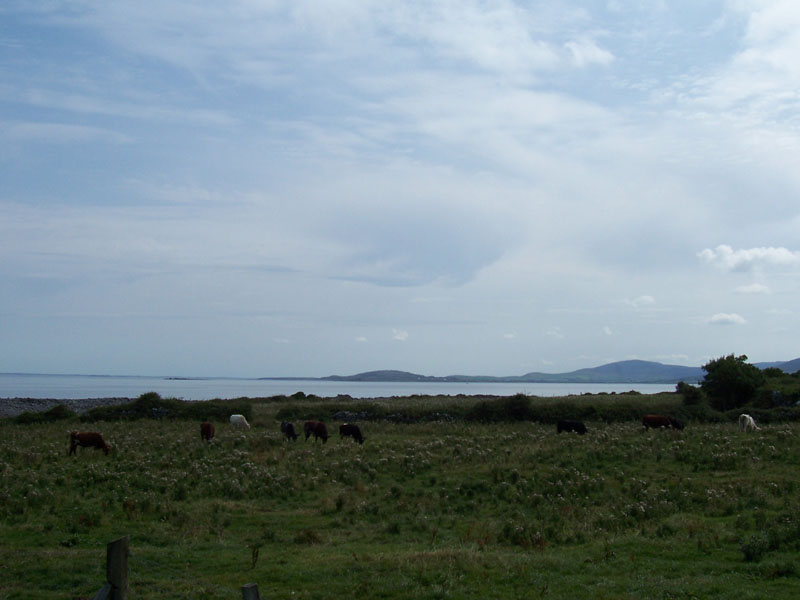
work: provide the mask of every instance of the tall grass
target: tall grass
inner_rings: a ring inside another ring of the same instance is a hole
[[[198,419],[175,418],[95,421],[91,427],[102,432],[113,448],[109,457],[88,448],[67,457],[69,420],[22,425],[7,421],[0,425],[0,589],[0,598],[69,598],[93,595],[104,579],[105,542],[131,534],[131,598],[235,598],[242,583],[257,581],[263,597],[314,598],[349,596],[396,598],[796,597],[800,551],[800,473],[796,467],[800,427],[793,423],[766,424],[758,434],[740,434],[732,423],[692,423],[683,431],[643,431],[637,420],[604,421],[605,410],[620,415],[628,405],[681,409],[674,396],[593,398],[515,400],[489,407],[550,412],[556,406],[595,404],[586,435],[557,434],[552,424],[524,419],[422,419],[410,423],[383,418],[359,423],[368,441],[362,446],[335,435],[326,443],[283,440],[277,424],[288,413],[328,419],[329,410],[363,412],[374,405],[388,415],[454,414],[455,399],[400,399],[370,403],[292,399],[252,403],[251,432],[238,432],[217,421],[217,437],[209,444],[201,443]],[[465,399],[461,415],[478,414],[485,399]]]

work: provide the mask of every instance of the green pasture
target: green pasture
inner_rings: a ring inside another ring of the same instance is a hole
[[[800,594],[800,423],[775,421],[755,433],[741,434],[733,422],[688,421],[685,431],[644,431],[637,420],[587,420],[587,435],[557,434],[553,424],[540,421],[486,422],[462,418],[482,400],[441,398],[400,398],[374,402],[383,418],[359,422],[367,441],[362,446],[337,436],[338,423],[330,421],[328,443],[282,440],[279,419],[294,414],[296,428],[311,414],[327,420],[332,409],[365,409],[359,400],[294,398],[249,402],[251,431],[239,432],[216,420],[217,436],[209,445],[201,443],[198,420],[182,418],[80,421],[76,417],[24,425],[8,419],[0,424],[0,599],[90,599],[105,581],[105,543],[130,534],[130,598],[235,599],[243,583],[256,582],[263,598],[770,598],[797,598]],[[583,403],[649,412],[652,407],[680,410],[680,396],[659,395],[560,399],[563,406],[584,409]],[[114,448],[109,456],[89,448],[67,457],[70,429],[98,430]],[[442,420],[391,421],[387,415],[438,413]],[[559,400],[533,398],[533,408],[558,412]],[[443,416],[460,409],[465,411],[452,421]]]

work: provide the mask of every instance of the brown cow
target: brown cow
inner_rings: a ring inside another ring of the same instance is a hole
[[[106,442],[103,439],[100,433],[94,432],[84,432],[72,431],[70,434],[70,446],[69,455],[75,454],[77,446],[86,447],[93,447],[97,449],[103,449],[104,453],[108,455],[110,448]]]
[[[207,422],[202,422],[200,426],[200,433],[202,441],[210,441],[214,438],[215,434],[215,427],[213,423]]]
[[[645,429],[654,428],[666,428],[683,429],[684,425],[680,420],[675,418],[661,415],[648,414],[643,416],[642,423]]]
[[[312,433],[315,439],[322,439],[323,444],[327,441],[328,437],[327,429],[324,423],[320,421],[307,421],[304,425],[304,431],[306,441]]]

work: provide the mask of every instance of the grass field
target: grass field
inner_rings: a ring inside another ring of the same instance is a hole
[[[361,446],[334,434],[339,423],[329,422],[329,443],[282,440],[276,416],[293,410],[306,415],[321,403],[289,401],[253,403],[252,431],[236,432],[218,421],[216,439],[201,444],[197,420],[145,420],[87,423],[68,421],[25,425],[3,422],[0,432],[0,599],[56,599],[92,597],[105,580],[105,543],[130,534],[130,598],[239,598],[242,584],[257,582],[262,598],[797,598],[800,594],[800,424],[772,423],[755,433],[740,434],[733,423],[688,423],[685,431],[644,431],[636,420],[609,424],[589,420],[587,435],[557,434],[553,425],[534,422],[495,423],[453,422],[359,422],[367,441]],[[69,429],[99,430],[114,448],[109,456],[87,448],[67,457]],[[616,398],[612,401],[637,403],[643,413],[656,398]],[[388,400],[407,410],[426,399]]]

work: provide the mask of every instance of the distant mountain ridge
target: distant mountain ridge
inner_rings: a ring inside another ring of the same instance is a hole
[[[532,372],[519,376],[472,376],[466,375],[430,376],[395,370],[377,370],[346,376],[334,375],[318,378],[327,381],[376,382],[456,382],[467,383],[471,382],[522,383],[647,383],[666,384],[679,382],[696,383],[701,381],[705,374],[702,368],[639,360],[627,360],[610,363],[596,367],[555,374]],[[800,357],[791,361],[762,363],[754,363],[759,368],[776,367],[790,374],[800,370]]]
[[[793,374],[800,370],[800,358],[799,358],[788,361],[780,362],[770,362],[754,363],[754,365],[762,369],[769,368],[778,368],[787,373]]]

